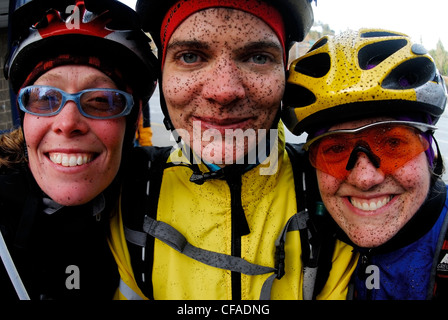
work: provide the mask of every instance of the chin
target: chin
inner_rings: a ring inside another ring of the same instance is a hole
[[[377,234],[382,232],[369,231],[365,231],[363,232],[351,233],[347,233],[351,241],[356,245],[363,248],[374,248],[382,245],[390,240],[393,236],[394,235],[389,235],[379,234]]]
[[[93,195],[91,194],[87,195],[83,194],[76,194],[76,192],[66,192],[62,194],[60,193],[51,195],[51,193],[47,195],[49,195],[51,199],[52,199],[59,204],[65,206],[76,206],[85,204],[89,202],[94,199],[97,195]]]

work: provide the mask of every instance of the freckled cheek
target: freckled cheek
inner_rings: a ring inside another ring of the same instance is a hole
[[[410,161],[393,173],[394,179],[399,182],[401,186],[407,190],[424,190],[429,187],[430,177],[430,173],[428,165],[428,162],[424,153],[422,153],[415,158]]]
[[[26,142],[29,149],[33,150],[38,148],[40,144],[44,142],[44,138],[46,134],[50,129],[49,125],[46,125],[46,119],[41,117],[29,116],[27,113],[24,118],[24,123],[23,125],[24,129],[24,133]]]
[[[276,102],[280,101],[284,93],[285,87],[284,73],[278,73],[277,76],[271,77],[261,77],[257,74],[252,75],[248,77],[243,80],[248,91],[253,97],[257,97],[261,101],[267,101]]]
[[[199,93],[200,81],[199,77],[191,74],[187,77],[166,77],[163,81],[163,85],[162,83],[164,97],[167,103],[175,107],[187,105],[191,101],[193,96],[197,95]]]
[[[246,86],[247,97],[253,107],[252,110],[245,110],[246,113],[255,115],[264,123],[261,127],[269,127],[272,123],[278,111],[284,91],[284,82],[282,77],[265,79],[261,77],[250,80],[246,80],[246,84],[251,84]]]
[[[190,73],[187,77],[168,76],[163,79],[162,87],[164,97],[171,120],[174,126],[179,129],[192,130],[192,126],[190,117],[194,110],[200,107],[201,80],[199,75]],[[171,73],[167,72],[167,76]]]
[[[329,197],[334,196],[339,189],[341,182],[332,176],[328,174],[316,169],[316,173],[319,189],[323,197],[324,196]]]
[[[92,133],[96,136],[97,140],[99,140],[111,154],[121,155],[121,152],[124,140],[124,136],[126,127],[126,123],[124,117],[123,119],[119,119],[107,121],[102,122],[101,125],[95,126],[91,126]],[[97,123],[100,124],[100,122]]]

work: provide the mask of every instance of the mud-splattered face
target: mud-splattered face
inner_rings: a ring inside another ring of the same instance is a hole
[[[171,120],[185,142],[189,144],[195,152],[205,160],[222,166],[233,163],[255,145],[261,129],[270,130],[276,116],[284,90],[285,78],[282,47],[274,31],[260,19],[248,13],[237,10],[224,8],[213,8],[197,12],[188,18],[177,28],[168,42],[166,58],[163,68],[163,90]],[[231,133],[248,136],[243,142],[239,139],[229,139]]]
[[[49,117],[40,117],[26,113],[24,117],[24,131],[29,159],[30,170],[42,190],[51,198],[60,204],[68,206],[85,204],[97,196],[108,187],[115,177],[119,169],[126,125],[125,117],[101,120],[87,118],[82,115],[73,101],[68,101],[59,114]],[[34,84],[57,87],[69,93],[75,93],[85,89],[94,88],[116,88],[115,83],[102,72],[93,67],[76,65],[63,65],[50,70],[37,79]]]
[[[430,172],[426,156],[423,152],[390,175],[385,175],[373,165],[365,154],[361,153],[354,167],[344,181],[337,180],[335,177],[316,169],[319,187],[323,202],[333,218],[354,243],[362,247],[375,247],[385,243],[395,235],[410,219],[417,211],[424,202],[429,190],[430,178]],[[367,120],[349,122],[332,127],[330,130],[356,128],[371,123],[383,120],[391,120],[386,118],[376,118]]]

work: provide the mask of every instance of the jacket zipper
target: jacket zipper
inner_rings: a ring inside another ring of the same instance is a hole
[[[231,256],[241,257],[241,237],[250,233],[250,232],[242,205],[241,196],[241,189],[242,183],[240,174],[239,173],[226,175],[226,180],[229,186],[231,198]],[[231,272],[232,300],[241,300],[241,274],[237,272]]]

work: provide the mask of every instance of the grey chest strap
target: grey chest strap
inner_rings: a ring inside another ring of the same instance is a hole
[[[145,247],[147,234],[161,241],[177,251],[195,260],[210,266],[249,275],[259,275],[273,273],[264,283],[260,295],[260,300],[270,300],[272,285],[276,277],[279,279],[284,275],[284,263],[285,255],[284,248],[287,232],[300,230],[305,226],[308,218],[308,211],[303,211],[292,216],[286,224],[275,243],[276,249],[276,267],[267,267],[251,263],[242,258],[221,253],[211,251],[196,247],[189,243],[185,237],[175,228],[164,222],[155,220],[147,216],[145,218],[143,228],[143,232],[136,231],[125,227],[125,236],[128,241],[138,246]]]

